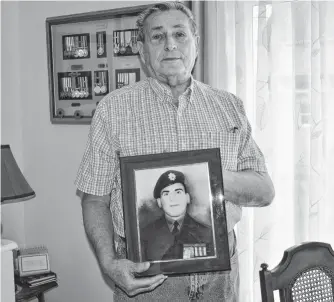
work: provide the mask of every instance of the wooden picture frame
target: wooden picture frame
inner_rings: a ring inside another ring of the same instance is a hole
[[[221,165],[220,150],[216,149],[197,150],[138,156],[120,157],[120,162],[124,211],[125,228],[128,259],[137,262],[150,261],[151,267],[139,276],[148,276],[161,273],[169,275],[176,274],[187,274],[195,272],[201,272],[230,270],[230,260]],[[175,234],[173,227],[173,218],[181,221]]]
[[[46,18],[46,25],[47,55],[49,82],[50,119],[52,124],[90,124],[93,115],[100,100],[110,92],[118,88],[117,86],[116,70],[136,70],[136,76],[128,75],[123,82],[124,86],[143,79],[147,76],[142,68],[136,42],[138,30],[136,28],[137,15],[151,5],[137,6],[78,14]]]

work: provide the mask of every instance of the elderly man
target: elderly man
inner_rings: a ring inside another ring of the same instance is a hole
[[[215,89],[195,80],[191,74],[198,52],[199,39],[195,22],[190,11],[180,3],[169,2],[165,4],[156,4],[150,9],[145,10],[138,18],[137,24],[139,29],[138,43],[141,57],[148,70],[148,78],[132,85],[112,92],[100,101],[92,121],[87,146],[77,176],[76,183],[79,190],[83,192],[82,203],[84,225],[88,237],[94,247],[101,269],[116,285],[115,301],[186,301],[190,300],[238,302],[238,266],[235,237],[233,227],[241,219],[241,206],[265,206],[270,204],[274,197],[274,188],[267,172],[262,153],[252,138],[250,126],[241,100],[231,93]],[[231,258],[231,271],[206,274],[191,274],[187,276],[167,277],[161,274],[152,277],[136,278],[136,273],[143,272],[149,268],[150,262],[134,263],[124,258],[125,238],[122,203],[121,186],[119,164],[119,157],[146,154],[213,148],[221,149],[221,162],[225,189],[227,224]]]
[[[202,256],[211,256],[213,251],[213,243],[212,230],[210,226],[205,225],[191,217],[187,212],[187,208],[190,203],[190,197],[185,182],[185,177],[182,172],[173,170],[168,170],[159,177],[155,186],[153,195],[157,202],[158,207],[162,209],[164,213],[161,217],[147,225],[141,232],[141,236],[143,260],[147,261],[180,259],[187,258],[185,245],[194,247],[198,244],[205,248]]]

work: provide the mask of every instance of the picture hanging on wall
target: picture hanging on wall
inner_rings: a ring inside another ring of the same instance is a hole
[[[146,75],[141,66],[137,43],[138,32],[136,25],[137,15],[145,9],[147,5],[136,6],[116,9],[46,18],[47,54],[49,83],[50,119],[53,124],[90,124],[92,118],[99,101],[111,91],[144,79]]]

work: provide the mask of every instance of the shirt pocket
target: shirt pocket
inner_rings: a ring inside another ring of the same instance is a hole
[[[240,142],[240,133],[237,129],[236,131],[202,131],[193,136],[189,134],[189,143],[190,149],[194,150],[205,149],[218,148],[220,149],[221,163],[222,169],[227,170],[233,171],[237,171],[238,157],[238,153]]]

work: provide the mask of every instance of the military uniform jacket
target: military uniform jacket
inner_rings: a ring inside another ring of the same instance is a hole
[[[159,218],[141,230],[141,241],[142,261],[155,261],[171,259],[178,259],[182,258],[183,244],[188,244],[205,243],[210,251],[212,250],[213,242],[212,228],[204,225],[194,219],[188,214],[186,214],[181,228],[177,235],[172,234],[168,226],[165,216],[163,215]]]

